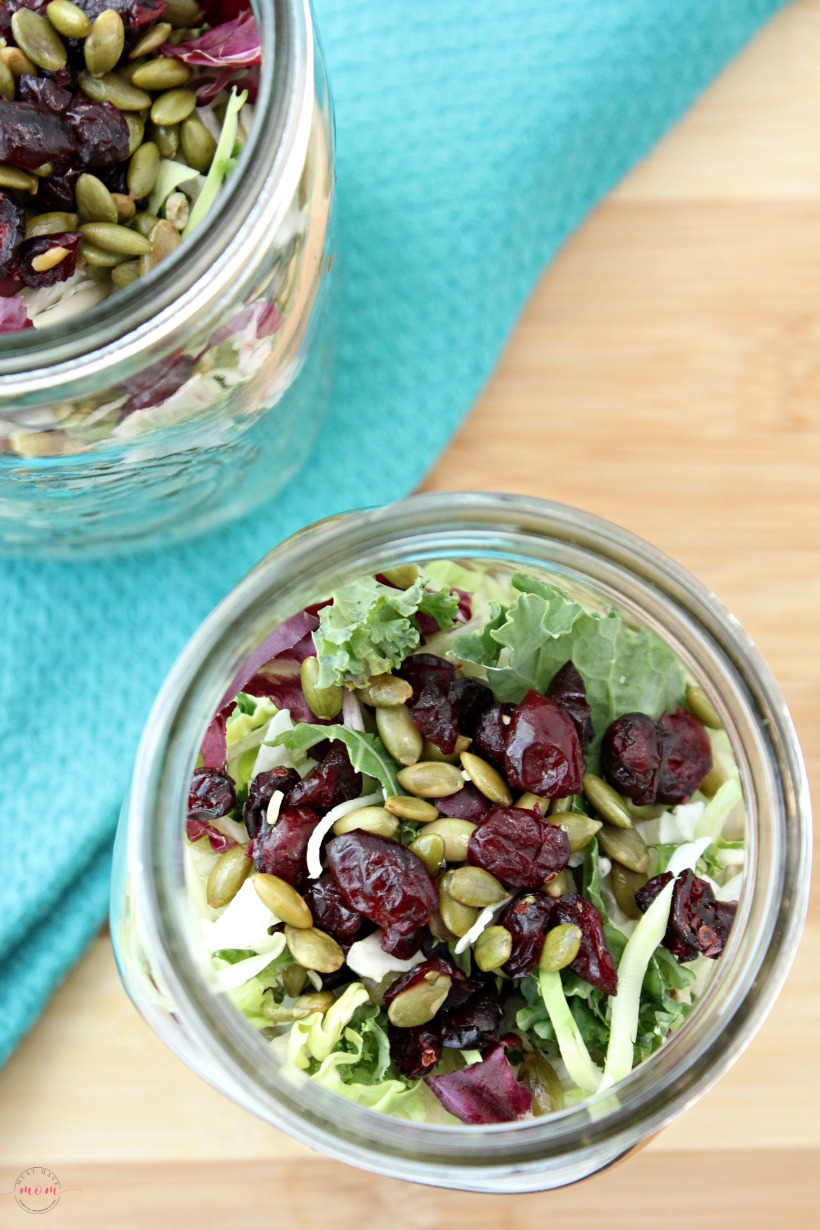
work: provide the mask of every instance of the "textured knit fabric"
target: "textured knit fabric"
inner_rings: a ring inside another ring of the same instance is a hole
[[[440,0],[315,0],[335,100],[338,141],[338,208],[344,269],[338,375],[330,414],[306,481],[299,480],[245,521],[186,546],[104,562],[68,564],[0,561],[3,631],[0,641],[0,834],[4,862],[0,902],[0,1060],[7,1056],[106,916],[110,842],[142,725],[166,671],[198,623],[259,556],[294,529],[337,510],[399,498],[418,483],[471,405],[495,363],[538,274],[586,213],[686,108],[712,77],[779,5],[777,0]]]

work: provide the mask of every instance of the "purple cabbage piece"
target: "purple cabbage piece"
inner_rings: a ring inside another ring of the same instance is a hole
[[[178,44],[163,44],[159,49],[161,54],[181,60],[189,65],[202,67],[239,69],[253,67],[261,64],[261,42],[255,16],[249,11],[245,11],[232,20],[215,26],[197,39]]]
[[[238,692],[245,690],[250,681],[259,676],[260,668],[280,659],[298,663],[315,652],[312,640],[312,633],[319,625],[319,618],[309,610],[303,610],[282,623],[244,662],[230,684],[220,705],[220,710],[233,699]],[[277,704],[275,691],[252,693],[259,695],[270,695]],[[276,671],[271,671],[271,687],[276,686]]]
[[[490,1050],[482,1061],[446,1075],[425,1077],[425,1081],[445,1108],[465,1124],[487,1124],[514,1121],[531,1112],[532,1098],[530,1090],[518,1081],[506,1056],[505,1047],[501,1043]]]
[[[186,821],[186,836],[190,842],[194,842],[204,837],[208,837],[211,848],[214,852],[221,852],[237,845],[237,841],[218,830],[210,821],[202,819],[195,819]]]
[[[0,334],[18,332],[33,326],[29,319],[25,304],[20,298],[13,296],[11,297],[0,297]]]
[[[224,770],[227,758],[226,737],[226,716],[224,711],[220,711],[212,720],[207,729],[200,748],[200,753],[204,767],[220,769]]]

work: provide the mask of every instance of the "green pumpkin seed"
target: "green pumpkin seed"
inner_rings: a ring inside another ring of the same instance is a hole
[[[312,928],[313,922],[311,911],[302,897],[289,883],[277,876],[265,873],[255,873],[250,879],[261,901],[278,919],[293,928],[300,929]]]
[[[554,1113],[562,1109],[564,1104],[564,1092],[560,1080],[551,1064],[544,1056],[537,1052],[529,1052],[524,1058],[518,1070],[517,1079],[529,1089],[532,1095],[532,1113],[537,1116]]]
[[[171,125],[178,124],[192,114],[196,105],[196,95],[192,90],[185,88],[174,88],[161,94],[152,102],[150,115],[153,122],[160,125]]]
[[[33,271],[38,273],[45,272],[55,267],[62,262],[69,253],[69,249],[59,245],[55,245],[46,251],[32,258],[31,265]]]
[[[460,937],[466,934],[477,921],[479,912],[476,908],[463,905],[454,899],[449,891],[453,872],[447,872],[438,879],[439,901],[439,912],[445,928],[454,936]]]
[[[422,752],[423,738],[413,720],[411,712],[405,704],[386,708],[377,708],[375,712],[377,732],[389,754],[399,763],[406,766],[415,766]]]
[[[434,938],[443,943],[454,943],[459,937],[452,932],[445,924],[439,910],[437,910],[431,916],[428,926]]]
[[[438,834],[430,834],[423,832],[410,844],[409,849],[419,857],[433,876],[440,871],[445,860],[445,848],[444,839]]]
[[[135,151],[140,147],[145,135],[145,123],[141,116],[134,112],[128,112],[123,115],[129,130],[129,137],[128,152],[129,156],[133,155]]]
[[[345,692],[341,686],[335,685],[319,688],[318,679],[320,669],[318,659],[313,655],[303,659],[300,670],[300,680],[305,699],[312,713],[320,719],[331,719],[336,717],[342,709]],[[154,145],[154,151],[158,148]]]
[[[167,90],[184,85],[190,80],[192,74],[190,68],[180,60],[166,57],[159,57],[138,66],[131,75],[131,81],[140,88],[151,90]]]
[[[583,785],[585,795],[602,819],[619,828],[628,829],[633,827],[631,816],[622,797],[603,779],[590,773],[586,773],[583,778]]]
[[[514,806],[518,808],[535,811],[536,807],[544,818],[550,811],[550,800],[534,794],[530,792],[526,792],[518,797],[515,801]]]
[[[287,995],[295,998],[301,994],[308,982],[307,971],[297,963],[294,962],[283,971],[282,978],[283,987]]]
[[[344,963],[344,954],[341,948],[333,938],[324,932],[313,927],[306,929],[285,925],[286,943],[295,961],[307,969],[322,973],[331,973],[341,968]]]
[[[434,805],[420,798],[403,795],[395,795],[386,797],[385,806],[390,813],[406,820],[417,823],[428,823],[438,818],[439,814]]]
[[[164,126],[151,123],[148,127],[148,135],[156,144],[162,156],[171,160],[175,159],[179,151],[180,143],[180,126]]]
[[[161,218],[149,233],[150,252],[140,258],[140,272],[143,277],[175,251],[179,247],[181,240],[179,233],[170,221]]]
[[[163,15],[168,23],[175,29],[194,29],[202,24],[202,11],[195,0],[167,0],[167,10]]]
[[[131,158],[127,175],[128,192],[133,198],[138,199],[148,196],[154,187],[159,173],[160,163],[160,154],[155,143],[147,141],[138,148]]]
[[[211,165],[216,149],[216,141],[205,125],[195,114],[183,121],[180,127],[180,142],[185,162],[203,174],[207,173]]]
[[[690,685],[686,687],[685,699],[686,707],[703,725],[711,729],[719,730],[723,729],[720,719],[705,693],[700,687]]]
[[[7,64],[0,59],[0,93],[9,101],[13,101],[15,96],[16,84],[14,76]]]
[[[647,883],[647,875],[643,873],[637,873],[624,866],[617,861],[612,861],[611,878],[613,893],[618,904],[627,917],[633,919],[638,919],[643,916],[635,900],[635,893]]]
[[[121,61],[116,65],[116,70],[119,75],[128,82],[132,82],[133,76],[136,71],[145,61],[133,61],[128,60]]]
[[[133,229],[147,238],[160,220],[157,216],[146,212],[141,212],[136,214],[133,220]]]
[[[117,207],[109,190],[103,182],[93,174],[83,173],[78,178],[75,192],[80,219],[85,223],[101,222],[106,223],[117,223],[119,219]]]
[[[512,951],[512,935],[505,927],[496,925],[487,927],[479,936],[473,948],[473,956],[478,967],[484,972],[490,972],[500,969],[510,958]]]
[[[65,47],[56,31],[46,17],[27,8],[16,10],[11,19],[11,28],[16,44],[35,65],[47,71],[58,71],[66,67],[67,55]]]
[[[565,869],[545,880],[542,891],[552,898],[556,899],[575,891],[575,884],[571,872]]]
[[[448,891],[454,899],[464,905],[480,908],[487,908],[498,904],[509,895],[503,885],[493,876],[482,868],[471,866],[464,866],[454,870]]]
[[[602,827],[601,821],[591,819],[584,815],[573,813],[560,813],[555,818],[555,822],[566,831],[569,839],[571,852],[576,853],[585,847],[592,840]],[[551,814],[550,821],[554,819]]]
[[[373,833],[391,839],[397,832],[399,825],[399,820],[383,807],[379,806],[365,806],[350,812],[335,823],[333,829],[334,835],[340,835],[357,830]]]
[[[78,75],[78,84],[83,93],[93,101],[108,101],[122,112],[141,111],[151,106],[151,96],[144,91],[133,85],[120,75],[112,71],[100,77],[96,77],[84,71]]]
[[[472,740],[465,736],[459,735],[452,753],[446,754],[433,743],[425,739],[422,752],[424,761],[454,765],[460,764],[460,756],[470,747]]]
[[[631,870],[640,874],[649,870],[649,852],[643,839],[635,829],[619,829],[604,823],[597,835],[598,843],[607,855]]]
[[[456,793],[464,787],[464,780],[459,770],[452,765],[427,761],[420,761],[399,771],[397,775],[400,786],[410,794],[425,798],[437,798],[448,797]]]
[[[552,799],[549,810],[551,814],[562,814],[572,810],[574,800],[574,796],[564,796],[566,797]]]
[[[556,972],[571,964],[579,954],[583,934],[580,927],[575,924],[569,923],[558,925],[547,932],[539,961],[539,969],[544,972]]]
[[[16,189],[33,193],[37,191],[38,181],[36,177],[13,166],[0,162],[0,187]]]
[[[82,39],[87,36],[91,28],[91,21],[82,8],[68,0],[51,0],[46,7],[46,12],[49,22],[62,37],[69,39]]]
[[[206,896],[208,904],[214,908],[221,908],[228,905],[236,895],[253,867],[253,861],[248,854],[248,847],[237,845],[223,852],[212,867],[206,885]]]
[[[0,58],[7,66],[16,80],[22,75],[29,75],[36,74],[37,67],[19,47],[3,47],[0,51]]]
[[[112,199],[116,208],[118,221],[122,223],[131,221],[135,217],[136,211],[136,207],[133,198],[123,193],[111,193]]]
[[[102,248],[87,240],[80,244],[80,253],[88,264],[88,265],[98,269],[112,269],[122,262],[122,255]]]
[[[299,1014],[296,1019],[308,1016],[318,1012],[323,1015],[335,1004],[335,997],[331,991],[322,991],[299,995],[292,1007],[294,1011]]]
[[[118,264],[111,271],[111,282],[119,288],[125,288],[130,285],[139,278],[139,261],[129,261]]]
[[[398,676],[385,674],[372,677],[365,686],[357,690],[357,696],[364,702],[376,708],[401,706],[411,699],[413,692],[411,685],[406,681]]]
[[[388,1009],[388,1017],[392,1025],[401,1028],[411,1028],[425,1024],[432,1020],[445,1001],[452,985],[452,977],[439,971],[430,970],[418,981],[399,993],[390,1003]]]
[[[448,862],[462,862],[466,860],[469,843],[471,837],[477,826],[466,820],[448,817],[441,817],[425,826],[425,834],[437,834],[443,838],[445,846],[445,856]]]
[[[402,590],[408,589],[419,579],[419,570],[417,566],[413,564],[399,565],[394,568],[382,570],[381,575],[392,585]]]
[[[84,237],[98,248],[124,256],[142,256],[151,251],[151,244],[147,239],[130,228],[113,223],[101,222],[82,223],[80,229]]]
[[[497,770],[480,757],[470,752],[463,752],[460,758],[464,771],[475,786],[490,801],[505,807],[510,806],[512,802],[512,795],[506,782]]]
[[[626,805],[633,820],[651,820],[659,818],[666,810],[665,806],[660,804],[642,805],[636,805],[632,800],[624,799]]]
[[[48,178],[53,173],[54,165],[52,162],[47,162],[31,170],[31,174],[39,178]]]
[[[53,211],[34,216],[29,219],[26,226],[26,239],[76,230],[79,220],[78,214],[59,211]]]
[[[128,54],[128,60],[135,60],[151,53],[168,40],[173,28],[169,22],[159,22],[147,31]]]
[[[87,70],[96,77],[100,77],[114,69],[122,54],[124,47],[124,25],[120,14],[112,9],[106,9],[94,20],[82,47]]]

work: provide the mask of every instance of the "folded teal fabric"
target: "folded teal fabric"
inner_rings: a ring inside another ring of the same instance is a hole
[[[246,520],[182,547],[101,562],[71,564],[0,561],[4,634],[0,640],[0,831],[4,861],[0,901],[0,1062],[9,1054],[106,916],[110,843],[136,745],[153,697],[175,657],[202,618],[262,554],[297,527],[341,509],[391,500],[410,492],[434,461],[485,382],[539,273],[588,211],[669,126],[780,3],[776,0],[402,0],[315,0],[336,102],[340,244],[345,268],[337,376],[331,412],[307,474]]]

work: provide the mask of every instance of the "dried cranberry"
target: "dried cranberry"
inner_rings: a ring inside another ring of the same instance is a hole
[[[17,86],[17,96],[20,100],[35,104],[41,109],[57,114],[62,114],[67,108],[71,101],[71,95],[69,91],[60,87],[56,82],[45,77],[24,74],[19,78]]]
[[[426,923],[438,906],[438,893],[434,882],[422,860],[410,850],[390,839],[358,830],[332,839],[326,848],[329,869],[349,906],[363,914],[385,931],[394,931],[407,935]]]
[[[668,927],[662,943],[682,963],[693,960],[700,955],[714,959],[723,952],[737,911],[737,902],[723,902],[716,899],[709,883],[697,877],[690,868],[678,875],[673,892]],[[671,880],[671,873],[665,872],[651,880],[634,895],[641,912],[646,912],[653,900]]]
[[[493,806],[490,802],[472,783],[467,783],[461,790],[451,796],[434,800],[435,805],[441,816],[464,819],[476,824],[481,824]]]
[[[409,703],[412,707],[414,699],[420,696],[426,687],[446,695],[455,677],[456,666],[440,656],[426,653],[410,654],[394,673],[410,684],[413,690],[413,697]]]
[[[608,782],[623,795],[641,806],[655,802],[661,762],[661,746],[655,722],[644,713],[628,713],[616,719],[608,726],[604,734],[601,749],[603,772]]]
[[[0,277],[5,276],[8,270],[14,255],[23,238],[25,231],[25,222],[23,210],[8,194],[0,191]]]
[[[279,767],[259,773],[250,783],[243,811],[243,820],[251,838],[255,838],[266,819],[269,804],[274,792],[281,791],[284,797],[283,806],[287,805],[289,793],[300,780],[298,773],[292,768]]]
[[[50,161],[64,161],[76,153],[76,139],[64,119],[27,102],[9,102],[0,96],[0,160],[28,170],[35,169]]]
[[[76,156],[85,166],[98,167],[109,167],[127,158],[130,138],[127,122],[121,112],[109,102],[95,102],[76,95],[64,113],[64,119],[72,134],[76,147]]]
[[[661,762],[656,799],[659,803],[670,804],[686,803],[697,789],[712,766],[711,746],[704,727],[694,715],[679,707],[674,713],[663,713],[657,724],[661,748]]]
[[[584,681],[572,661],[568,660],[552,679],[546,693],[547,698],[559,704],[573,722],[584,749],[590,745],[594,737],[594,731],[591,718],[591,710],[587,700]]]
[[[158,405],[172,395],[190,378],[196,363],[194,357],[177,352],[157,363],[143,369],[123,383],[123,391],[128,393],[129,397],[124,406],[125,414]],[[255,695],[268,693],[256,691],[249,693]]]
[[[431,1022],[417,1027],[401,1028],[392,1025],[388,1026],[388,1036],[391,1058],[398,1072],[407,1079],[421,1079],[431,1071],[439,1061],[442,1051],[442,1024],[435,1019]]]
[[[475,749],[491,763],[503,768],[509,732],[509,723],[504,722],[504,717],[511,718],[516,709],[514,705],[505,703],[491,706],[481,717],[477,725],[474,741]]]
[[[105,10],[112,9],[119,13],[127,32],[132,32],[157,21],[167,12],[167,5],[164,0],[82,0],[81,6],[92,22]]]
[[[365,922],[363,916],[347,905],[336,882],[327,872],[311,883],[303,896],[311,911],[314,926],[331,935],[340,942],[351,942],[357,938]]]
[[[339,744],[333,744],[330,750],[316,767],[309,772],[293,789],[288,800],[291,806],[307,806],[324,813],[343,802],[357,798],[361,795],[362,783],[361,775],[352,768],[346,748]]]
[[[550,923],[552,927],[563,924],[575,924],[581,929],[582,935],[580,952],[570,966],[579,976],[595,987],[610,995],[616,995],[618,980],[615,963],[606,943],[601,915],[595,906],[577,894],[569,893],[556,900]]]
[[[413,695],[408,704],[417,727],[425,737],[447,755],[453,752],[459,732],[456,705],[450,695],[450,690],[455,674],[455,665],[435,655],[421,653],[408,657],[396,673],[409,682],[413,690]]]
[[[318,814],[307,807],[290,807],[280,813],[277,823],[273,826],[263,823],[253,843],[252,853],[257,870],[276,875],[299,890],[307,879],[307,848],[310,837],[319,820]]]
[[[384,1004],[387,1009],[400,993],[418,984],[429,974],[439,974],[448,976],[453,980],[465,980],[463,973],[452,962],[445,958],[437,956],[432,956],[398,977],[387,989],[384,993]]]
[[[448,1048],[485,1050],[499,1042],[499,1028],[503,1012],[503,1006],[499,998],[488,985],[481,985],[459,1006],[449,1011],[446,1002],[442,1011],[443,1045]]]
[[[193,819],[216,819],[231,814],[236,804],[235,784],[228,774],[217,769],[203,767],[193,771],[188,796],[188,818]]]
[[[568,863],[571,851],[567,834],[561,827],[546,823],[536,811],[512,807],[508,808],[494,808],[471,836],[467,856],[470,863],[489,872],[509,888],[530,889],[540,888],[547,876],[564,868]]]
[[[474,738],[478,724],[483,714],[495,704],[493,694],[487,685],[479,680],[471,678],[455,678],[450,686],[449,698],[456,711],[459,733],[470,738]]]
[[[571,719],[559,705],[531,690],[517,707],[512,717],[506,745],[505,766],[507,779],[514,788],[531,792],[547,799],[581,793],[585,764],[580,738]]]
[[[513,979],[521,978],[528,974],[538,962],[546,933],[555,903],[554,899],[542,893],[529,893],[510,904],[498,921],[512,935],[512,953],[502,970]]]
[[[393,927],[388,927],[383,932],[381,942],[381,948],[386,952],[402,960],[407,960],[413,957],[421,950],[424,937],[424,928],[420,928],[412,932],[405,934]]]
[[[74,212],[76,201],[75,196],[76,184],[82,169],[79,165],[61,168],[57,167],[49,177],[40,181],[38,197],[42,205],[46,205],[51,209],[70,212]]]
[[[66,280],[75,272],[79,245],[82,238],[80,232],[64,232],[36,237],[23,242],[18,249],[14,260],[12,272],[29,288],[49,287]],[[66,250],[66,255],[56,264],[49,269],[38,271],[33,268],[32,260],[56,247],[60,247]]]

